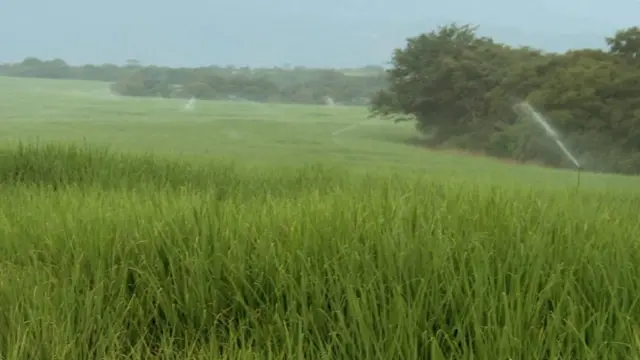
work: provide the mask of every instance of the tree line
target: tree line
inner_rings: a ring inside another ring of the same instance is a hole
[[[111,82],[111,90],[118,95],[145,97],[190,98],[217,100],[231,100],[263,102],[322,104],[366,105],[377,91],[386,86],[386,77],[381,67],[371,66],[359,69],[317,69],[298,67],[252,69],[247,67],[220,67],[214,66],[195,68],[174,68],[154,66],[145,66],[134,60],[130,60],[122,66],[112,64],[72,66],[60,59],[44,60],[30,57],[17,64],[0,64],[0,75],[20,77],[30,77],[60,79],[79,79]]]
[[[394,51],[391,68],[387,72],[388,86],[376,93],[371,102],[371,113],[398,121],[415,120],[424,145],[435,148],[455,148],[486,155],[558,167],[572,166],[571,161],[559,151],[554,138],[545,133],[530,111],[517,111],[524,100],[543,114],[559,135],[561,140],[576,156],[583,168],[594,171],[640,174],[640,28],[636,27],[620,30],[603,41],[603,49],[576,49],[560,53],[549,53],[527,47],[512,47],[478,35],[475,26],[451,24],[408,39],[405,47]]]
[[[545,134],[530,112],[517,111],[524,100],[544,114],[569,149],[576,154],[582,168],[594,171],[640,174],[640,28],[636,27],[621,30],[604,39],[602,49],[575,49],[560,53],[551,53],[528,47],[513,47],[479,35],[475,26],[451,24],[408,39],[404,48],[394,49],[391,60],[391,68],[385,71],[375,66],[359,69],[312,69],[301,67],[258,69],[231,67],[173,68],[143,65],[132,59],[122,66],[112,64],[72,66],[60,59],[48,60],[28,58],[17,64],[0,64],[0,75],[10,76],[107,81],[115,93],[128,96],[153,96],[269,102],[360,105],[369,104],[372,114],[399,121],[414,120],[423,145],[434,148],[454,148],[527,163],[531,162],[556,167],[572,166],[571,161],[558,150],[554,138]]]

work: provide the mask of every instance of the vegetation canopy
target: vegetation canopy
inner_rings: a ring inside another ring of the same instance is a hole
[[[606,39],[607,50],[589,49],[573,50],[562,53],[546,53],[526,47],[517,48],[497,43],[489,38],[478,36],[474,26],[454,24],[408,39],[405,48],[394,50],[391,69],[387,71],[389,85],[374,96],[371,107],[374,114],[394,118],[409,115],[416,120],[418,130],[429,135],[426,145],[433,147],[454,147],[499,157],[511,158],[524,162],[532,161],[552,166],[564,166],[569,164],[540,133],[532,122],[520,121],[511,109],[517,100],[527,100],[546,114],[560,133],[565,135],[564,141],[579,154],[586,168],[590,170],[634,174],[640,173],[640,28],[636,27],[618,31],[614,36]]]

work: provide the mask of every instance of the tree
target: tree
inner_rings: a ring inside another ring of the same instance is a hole
[[[133,68],[139,68],[142,66],[138,59],[129,59],[125,61],[126,67]]]
[[[621,56],[628,60],[636,63],[640,63],[640,27],[635,26],[627,29],[617,31],[613,37],[606,38],[606,42],[609,47],[609,52],[612,54]]]
[[[397,119],[409,115],[420,123],[418,128],[433,135],[433,144],[440,144],[455,136],[463,135],[472,129],[479,130],[483,128],[483,119],[488,110],[486,94],[499,84],[499,77],[506,59],[502,46],[494,44],[492,40],[476,36],[476,27],[468,25],[459,26],[454,24],[442,27],[435,31],[408,39],[407,46],[403,49],[396,49],[393,56],[391,69],[387,72],[389,86],[375,95],[371,104],[372,111],[376,114]]]
[[[475,26],[453,24],[409,39],[405,47],[394,51],[391,69],[387,71],[388,86],[376,93],[371,103],[371,114],[399,120],[415,119],[418,131],[431,134],[429,146],[446,146],[484,152],[489,155],[543,163],[552,166],[567,166],[567,160],[558,150],[554,140],[540,130],[531,116],[523,118],[516,116],[513,106],[524,100],[541,110],[563,137],[563,141],[579,152],[588,169],[640,174],[640,65],[640,28],[636,27],[619,31],[607,41],[610,50],[580,49],[559,53],[548,53],[525,47],[517,48],[496,43],[490,39],[477,36]]]

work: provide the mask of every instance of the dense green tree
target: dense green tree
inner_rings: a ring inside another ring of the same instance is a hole
[[[615,35],[606,39],[606,41],[609,47],[609,52],[612,54],[621,56],[628,60],[638,63],[640,63],[640,27],[635,26],[630,28],[617,31]]]
[[[405,47],[394,52],[391,69],[387,71],[389,85],[374,96],[371,105],[372,114],[397,119],[415,119],[418,130],[429,134],[428,146],[436,147],[449,146],[483,152],[492,156],[508,157],[525,162],[532,161],[554,166],[567,166],[569,161],[558,151],[555,141],[544,133],[531,116],[518,116],[513,110],[514,105],[525,100],[544,113],[565,142],[578,153],[585,166],[590,170],[630,173],[640,173],[640,40],[640,29],[636,27],[618,31],[613,37],[606,39],[609,50],[585,49],[572,50],[564,53],[547,53],[526,47],[516,48],[503,45],[477,35],[475,26],[454,24],[408,39]]]
[[[500,78],[497,74],[503,71],[504,65],[507,61],[502,45],[495,44],[491,39],[476,36],[474,28],[468,25],[459,26],[455,24],[409,39],[406,48],[395,50],[392,61],[392,68],[388,72],[389,87],[375,94],[372,103],[373,112],[384,116],[410,115],[418,121],[420,130],[431,134],[434,142],[443,142],[452,137],[467,134],[472,130],[482,132],[485,126],[482,122],[488,111],[489,99],[486,94],[498,85]]]

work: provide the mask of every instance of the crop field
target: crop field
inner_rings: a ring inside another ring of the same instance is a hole
[[[511,165],[485,158],[433,152],[406,144],[416,133],[411,124],[394,124],[367,117],[366,109],[199,101],[191,112],[184,109],[186,101],[111,97],[105,83],[0,78],[0,359],[636,359],[640,359],[640,220],[640,184],[637,178],[583,173],[577,189],[575,172]]]

